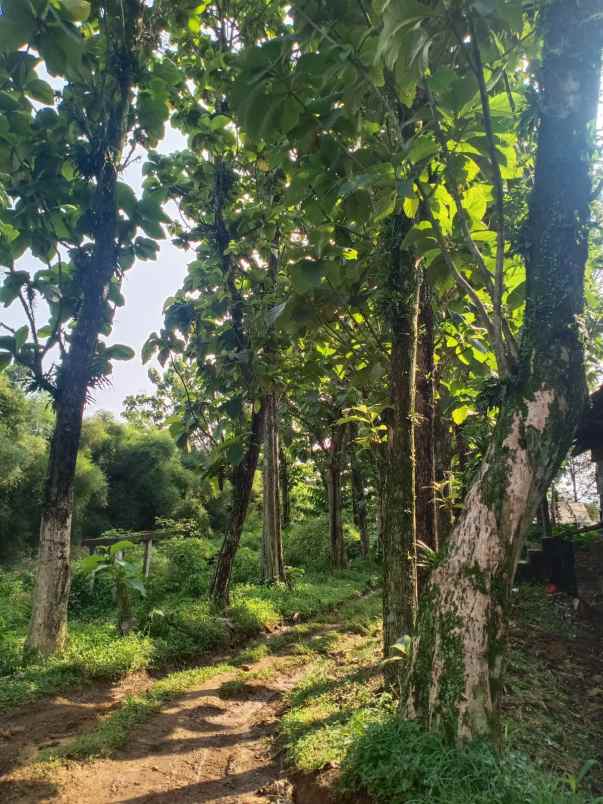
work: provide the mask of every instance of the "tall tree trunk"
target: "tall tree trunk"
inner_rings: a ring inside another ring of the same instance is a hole
[[[438,728],[453,740],[496,734],[496,708],[502,686],[503,648],[506,640],[509,593],[524,535],[545,492],[568,450],[586,396],[581,338],[576,321],[582,313],[584,268],[587,256],[593,138],[598,103],[602,30],[598,0],[557,0],[544,9],[545,36],[542,69],[541,116],[534,186],[529,215],[530,248],[526,255],[527,300],[518,371],[502,402],[496,430],[451,538],[446,559],[433,573],[422,606],[410,664],[406,712],[431,728]]]
[[[353,517],[354,523],[360,534],[361,546],[361,554],[364,559],[368,558],[369,552],[369,541],[367,517],[367,500],[364,486],[362,469],[358,457],[356,446],[354,442],[357,435],[357,428],[353,423],[350,427],[350,448],[351,482]]]
[[[393,241],[387,303],[387,317],[392,339],[390,373],[391,415],[389,419],[385,487],[383,546],[384,575],[383,606],[384,655],[390,658],[392,646],[404,635],[413,633],[417,603],[415,463],[414,429],[416,368],[420,275],[415,259],[401,248],[401,243],[408,225],[406,219],[399,218],[394,221]],[[398,680],[397,666],[389,663],[385,668],[386,683],[393,684]]]
[[[452,437],[449,423],[443,412],[442,400],[440,396],[436,401],[434,411],[434,441],[435,463],[435,479],[438,490],[436,496],[438,545],[441,550],[447,543],[453,524],[453,501],[450,480],[452,472]]]
[[[286,580],[284,566],[281,526],[280,497],[278,418],[276,394],[272,391],[264,399],[265,416],[264,431],[263,509],[262,568],[262,581],[269,584]]]
[[[345,443],[346,429],[345,425],[333,425],[331,432],[331,438],[328,453],[328,460],[325,476],[328,498],[329,520],[329,530],[331,563],[332,569],[341,569],[345,567],[346,561],[342,517],[342,498],[341,479],[344,447]]]
[[[233,469],[232,478],[232,506],[228,528],[218,558],[210,590],[210,597],[219,608],[225,608],[229,602],[229,589],[233,563],[239,546],[242,530],[246,517],[262,442],[265,414],[265,408],[261,405],[258,410],[253,412],[247,447],[243,460]]]
[[[547,496],[545,493],[537,512],[537,520],[541,528],[541,535],[546,538],[552,537],[552,526]]]
[[[434,409],[434,341],[433,314],[430,289],[427,281],[421,284],[419,316],[419,336],[417,357],[415,415],[416,489],[416,529],[417,539],[433,549],[438,550],[437,521],[437,510],[435,488]]]
[[[70,545],[73,510],[73,485],[84,409],[93,372],[99,334],[106,323],[107,310],[106,293],[118,266],[119,239],[116,191],[122,152],[127,140],[128,122],[133,89],[135,62],[134,54],[142,8],[138,0],[130,0],[125,6],[109,7],[109,27],[119,22],[120,35],[113,40],[108,33],[109,69],[114,80],[107,82],[103,100],[107,116],[95,142],[97,157],[100,161],[91,213],[95,226],[93,251],[80,250],[73,260],[81,278],[82,302],[71,334],[69,351],[63,358],[55,396],[56,419],[51,444],[40,530],[39,556],[32,602],[32,612],[25,650],[26,654],[47,656],[63,648],[67,633],[67,613],[70,584]]]
[[[279,449],[279,468],[280,478],[281,500],[281,512],[282,528],[286,529],[290,526],[291,518],[290,483],[288,466],[286,453],[281,446]]]

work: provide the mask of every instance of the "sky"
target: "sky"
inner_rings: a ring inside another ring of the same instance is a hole
[[[122,290],[127,304],[116,310],[113,331],[107,342],[125,344],[133,348],[137,356],[128,362],[114,361],[112,374],[108,385],[94,391],[92,402],[87,406],[86,415],[90,415],[99,410],[107,410],[119,416],[124,398],[130,394],[151,393],[154,387],[148,378],[148,369],[153,363],[143,365],[140,355],[141,349],[149,334],[161,328],[163,319],[162,310],[165,299],[175,293],[181,286],[186,273],[186,265],[192,258],[191,253],[175,248],[167,238],[159,242],[160,250],[155,261],[138,261],[125,273]],[[142,191],[142,167],[144,163],[144,155],[131,164],[122,177],[139,196]],[[178,131],[168,128],[165,137],[158,150],[163,153],[170,153],[186,147],[186,140]],[[0,309],[0,321],[14,327],[24,325],[25,321],[22,308],[15,302],[8,310]],[[33,258],[27,255],[19,261],[19,267],[31,269]],[[46,323],[44,305],[40,304],[38,310],[40,327]]]

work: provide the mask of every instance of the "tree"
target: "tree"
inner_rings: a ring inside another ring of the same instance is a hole
[[[592,134],[598,106],[602,37],[601,16],[595,3],[553,2],[542,13],[544,40],[539,92],[540,122],[533,192],[530,199],[529,240],[525,255],[527,277],[525,318],[517,365],[505,388],[494,437],[466,499],[464,510],[451,536],[447,556],[434,572],[423,600],[410,667],[407,708],[410,715],[458,740],[496,732],[496,704],[500,696],[510,588],[523,537],[549,484],[568,449],[585,396],[581,338],[576,322],[582,314],[584,268],[587,256],[593,144]],[[468,17],[468,26],[479,79],[479,44],[475,18]]]
[[[0,26],[3,77],[12,109],[0,157],[10,177],[4,181],[8,202],[2,211],[1,261],[8,269],[0,295],[6,307],[14,301],[21,304],[27,324],[3,337],[0,364],[13,360],[29,369],[37,387],[51,393],[56,411],[40,532],[40,547],[27,652],[49,654],[61,648],[65,641],[69,587],[69,549],[73,504],[73,488],[83,412],[89,391],[110,372],[111,359],[130,359],[133,351],[121,345],[107,346],[99,336],[109,335],[115,307],[123,303],[119,288],[122,272],[132,264],[134,256],[148,258],[156,252],[156,244],[144,238],[133,239],[139,224],[161,236],[159,202],[147,194],[140,205],[130,188],[118,182],[129,134],[136,124],[139,140],[155,136],[161,126],[162,102],[143,90],[136,99],[133,92],[142,71],[139,56],[154,36],[148,24],[154,9],[138,0],[91,2],[24,3],[6,0]],[[39,59],[30,50],[40,53],[50,74],[60,78],[61,88],[56,90],[35,74]],[[18,269],[14,262],[27,250],[45,266],[36,272]],[[39,327],[34,301],[40,297],[47,302],[50,314],[47,326]],[[44,106],[35,110],[28,96]],[[58,363],[46,364],[58,352]]]

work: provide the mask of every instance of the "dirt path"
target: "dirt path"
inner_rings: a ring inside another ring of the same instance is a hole
[[[115,690],[94,691],[38,704],[37,716],[32,707],[10,722],[18,736],[11,768],[0,780],[0,800],[2,804],[55,802],[59,804],[169,804],[217,802],[221,804],[285,804],[292,801],[292,793],[273,743],[288,692],[307,671],[308,659],[299,655],[297,639],[284,640],[282,632],[264,640],[274,653],[235,671],[215,676],[205,683],[165,704],[158,713],[133,731],[129,744],[109,758],[47,766],[31,764],[38,750],[52,742],[48,735],[58,730],[54,744],[63,742],[64,738],[90,729],[95,715],[104,714],[117,704]],[[333,638],[360,639],[346,633],[342,626],[321,625],[313,632]],[[29,735],[22,732],[22,723],[30,723]]]
[[[125,802],[152,804],[166,804],[173,802],[221,802],[225,804],[266,804],[268,792],[278,793],[281,765],[273,759],[270,737],[274,732],[283,704],[283,696],[294,684],[302,670],[298,667],[290,672],[279,671],[278,676],[264,680],[250,680],[232,697],[222,698],[221,685],[234,679],[232,674],[219,676],[167,706],[134,736],[129,747],[114,758],[71,767],[61,771],[55,779],[61,790],[52,800],[66,804]],[[254,666],[254,670],[268,670],[271,664],[264,662],[261,668]]]

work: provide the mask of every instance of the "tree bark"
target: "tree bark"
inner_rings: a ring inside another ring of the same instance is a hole
[[[452,440],[450,426],[442,411],[442,400],[438,397],[434,410],[434,425],[435,477],[438,490],[436,497],[438,546],[441,550],[447,543],[454,522],[452,491],[450,483],[452,468]]]
[[[414,427],[419,294],[419,270],[413,257],[400,248],[407,225],[406,219],[399,218],[394,221],[393,244],[390,269],[387,315],[392,340],[390,370],[391,415],[389,419],[385,485],[383,536],[384,585],[383,606],[384,656],[390,658],[392,646],[405,635],[414,631],[417,601],[415,458]],[[397,683],[399,671],[396,665],[388,663],[385,667],[386,684]]]
[[[446,559],[433,573],[422,606],[410,662],[406,703],[407,714],[455,741],[497,734],[497,704],[502,687],[503,649],[506,637],[510,589],[524,535],[546,490],[569,448],[586,395],[580,334],[576,321],[582,313],[584,268],[588,251],[588,229],[591,194],[592,136],[597,114],[602,36],[597,1],[557,0],[544,10],[545,33],[540,104],[541,115],[534,185],[529,214],[530,247],[526,255],[527,299],[519,365],[503,399],[495,433],[466,500],[464,510],[452,534]]]
[[[70,545],[73,510],[73,487],[83,414],[89,387],[94,374],[94,362],[99,334],[106,322],[106,293],[118,266],[119,240],[116,192],[121,155],[127,140],[128,123],[134,80],[135,60],[134,55],[142,6],[137,0],[130,0],[124,5],[110,9],[109,25],[119,20],[120,36],[113,39],[108,33],[109,66],[113,81],[107,82],[103,100],[106,107],[106,122],[98,132],[96,152],[100,161],[92,204],[92,218],[95,222],[94,245],[91,255],[83,248],[74,258],[82,291],[82,300],[70,338],[71,345],[62,363],[55,395],[56,421],[51,443],[45,494],[41,520],[39,554],[32,604],[32,613],[25,651],[27,655],[49,655],[63,648],[67,633],[67,613],[70,583]]]
[[[279,459],[278,415],[276,395],[271,391],[264,399],[265,416],[264,431],[263,509],[262,568],[262,581],[267,584],[286,581],[284,565],[281,525]]]
[[[333,425],[331,432],[331,437],[328,452],[328,460],[325,476],[328,498],[329,520],[329,529],[331,564],[333,569],[341,569],[346,567],[346,561],[342,519],[342,500],[341,479],[346,430],[345,425]]]
[[[419,315],[419,335],[417,357],[415,415],[416,487],[416,538],[434,550],[438,551],[437,518],[437,509],[435,489],[434,406],[434,341],[433,314],[430,289],[426,281],[421,284]]]
[[[229,603],[229,589],[233,563],[239,546],[241,535],[247,512],[262,442],[265,416],[265,409],[262,404],[259,409],[253,412],[246,452],[241,462],[233,468],[232,479],[232,507],[229,524],[218,558],[210,590],[210,596],[213,602],[220,608],[225,608]]]
[[[367,500],[364,486],[362,470],[354,441],[357,436],[357,427],[350,425],[350,448],[351,482],[353,517],[354,523],[358,530],[360,535],[361,545],[361,554],[364,559],[367,559],[369,554],[369,541],[367,517]]]
[[[290,526],[291,518],[290,483],[288,466],[286,453],[281,446],[279,449],[279,463],[280,481],[281,497],[282,529],[286,529]]]

